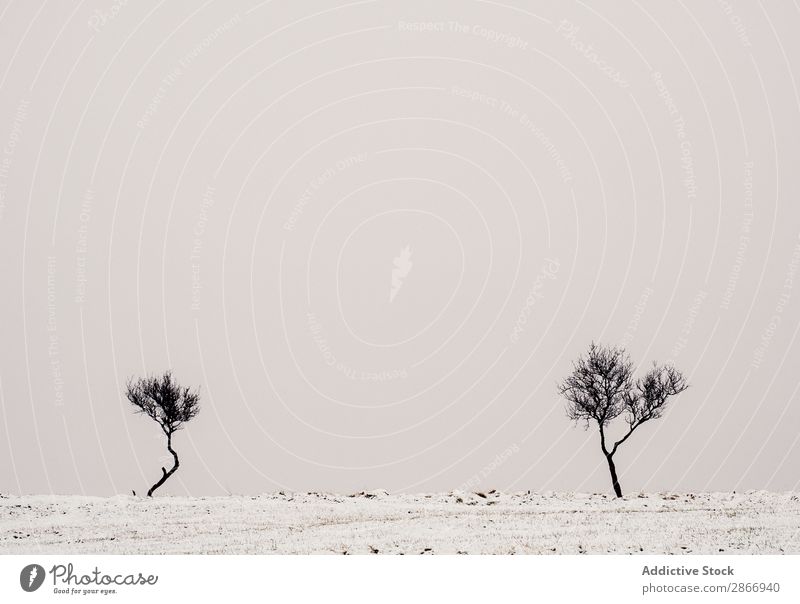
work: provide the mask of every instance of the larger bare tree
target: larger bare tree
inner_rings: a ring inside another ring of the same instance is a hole
[[[163,375],[129,380],[126,389],[126,397],[136,408],[138,412],[146,415],[157,423],[167,437],[167,449],[173,457],[174,465],[169,471],[162,467],[162,477],[147,492],[149,498],[180,466],[178,455],[172,447],[172,438],[175,432],[183,427],[183,424],[194,418],[199,413],[199,394],[177,384],[173,379],[170,371],[166,371]]]
[[[613,458],[621,445],[644,423],[662,417],[670,397],[679,394],[688,388],[685,377],[674,366],[653,364],[652,368],[640,379],[635,379],[633,365],[627,352],[622,348],[599,345],[592,343],[586,356],[580,357],[573,365],[573,372],[558,385],[560,394],[567,400],[567,416],[576,423],[585,422],[587,430],[592,423],[596,423],[599,429],[601,449],[607,461],[615,495],[621,498],[622,492]],[[628,428],[618,440],[609,442],[607,433],[610,423],[622,415]]]

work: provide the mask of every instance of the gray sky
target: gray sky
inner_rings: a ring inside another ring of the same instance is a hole
[[[201,387],[202,412],[175,440],[182,467],[160,494],[253,493],[277,489],[350,491],[373,488],[414,491],[484,488],[593,491],[610,489],[596,434],[569,424],[554,386],[592,340],[626,345],[637,362],[674,360],[693,384],[659,421],[641,427],[618,454],[624,490],[796,490],[800,442],[798,392],[800,281],[799,13],[794,3],[660,2],[585,3],[395,2],[119,2],[45,3],[12,1],[0,4],[0,342],[0,492],[109,494],[143,490],[157,479],[166,449],[156,424],[134,414],[121,392],[127,377],[173,368],[180,382]]]

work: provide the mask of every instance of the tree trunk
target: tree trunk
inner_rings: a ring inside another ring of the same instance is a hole
[[[620,485],[618,479],[615,465],[613,461],[613,455],[606,454],[606,456],[612,480],[612,484],[616,497],[620,498],[622,497],[622,493]]]
[[[176,452],[171,448],[171,434],[167,434],[167,448],[174,458],[174,466],[168,471],[162,466],[162,476],[149,490],[147,494],[148,497],[152,497],[153,492],[161,486],[179,467],[179,460]]]

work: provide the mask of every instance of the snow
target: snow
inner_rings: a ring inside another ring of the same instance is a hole
[[[604,494],[542,493],[490,493],[389,494],[382,490],[348,495],[317,493],[279,493],[256,496],[196,497],[160,497],[0,496],[0,553],[151,554],[207,553],[212,554],[294,554],[317,553],[344,554],[529,554],[628,553],[757,554],[800,553],[800,494],[753,491],[748,493],[632,494],[619,500]]]

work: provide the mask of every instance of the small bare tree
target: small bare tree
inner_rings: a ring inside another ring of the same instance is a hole
[[[587,429],[593,421],[599,428],[601,449],[607,461],[615,495],[620,498],[622,494],[613,457],[619,448],[643,423],[662,417],[669,398],[686,390],[688,386],[682,373],[671,365],[660,366],[656,364],[640,379],[634,379],[632,363],[625,349],[592,344],[586,357],[580,357],[573,365],[573,373],[558,385],[560,394],[567,400],[566,415],[576,423],[584,421]],[[607,430],[611,421],[623,415],[628,428],[623,436],[610,446],[607,440]]]
[[[199,394],[182,387],[175,382],[170,371],[166,371],[163,375],[129,380],[126,387],[126,395],[129,401],[135,406],[138,413],[145,414],[156,422],[167,437],[167,449],[173,457],[175,465],[168,471],[162,466],[162,476],[148,491],[147,496],[151,497],[154,491],[162,485],[179,467],[179,458],[172,446],[172,435],[187,422],[194,418],[199,413]]]

